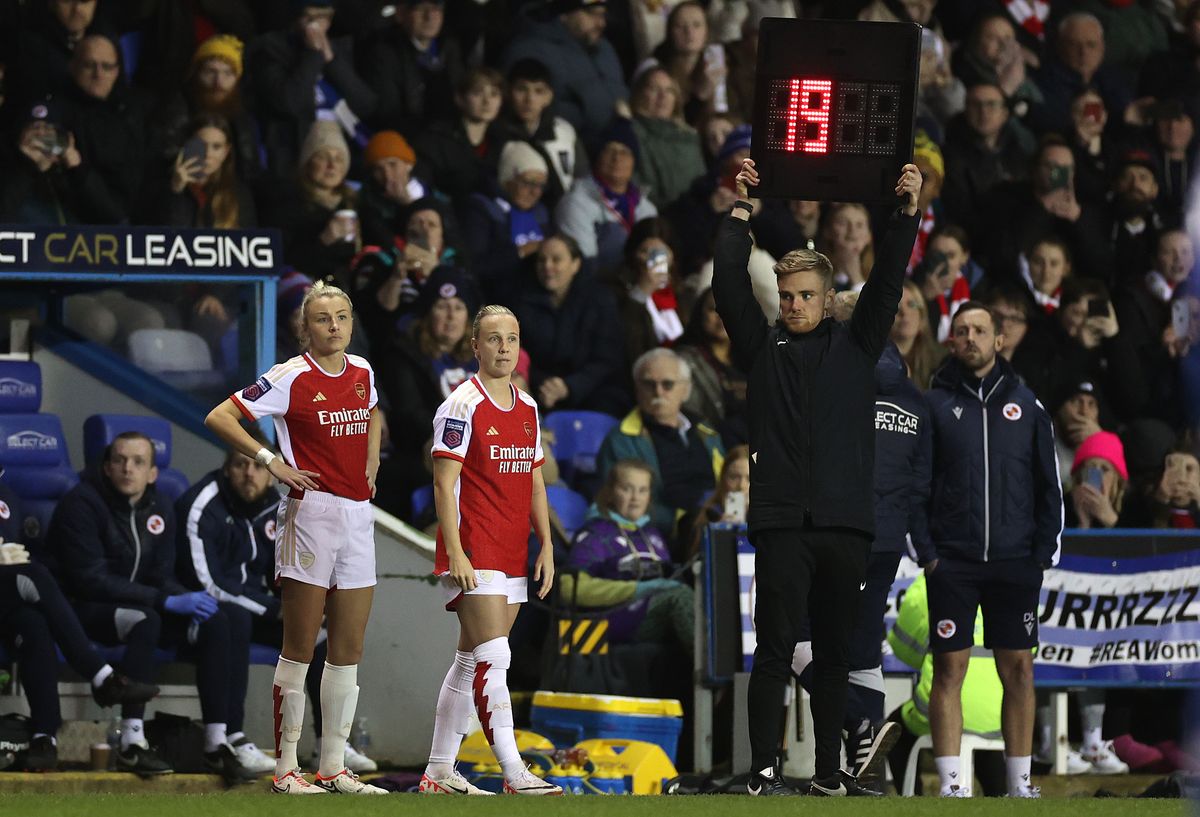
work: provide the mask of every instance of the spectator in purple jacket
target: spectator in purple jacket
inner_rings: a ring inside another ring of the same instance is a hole
[[[576,534],[571,546],[567,564],[592,579],[609,580],[607,603],[616,605],[608,614],[610,642],[675,642],[690,654],[693,648],[694,620],[692,588],[670,577],[674,571],[663,535],[650,523],[649,510],[653,475],[646,463],[626,458],[617,462],[610,471],[585,524]],[[596,600],[583,598],[585,581],[581,576],[579,604],[596,607]]]

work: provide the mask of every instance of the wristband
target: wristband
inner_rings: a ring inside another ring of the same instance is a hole
[[[268,467],[276,459],[276,455],[265,447],[259,449],[254,458],[258,463],[264,467]]]
[[[746,211],[748,215],[753,215],[753,205],[743,200],[737,200],[732,206],[733,209],[742,209]]]

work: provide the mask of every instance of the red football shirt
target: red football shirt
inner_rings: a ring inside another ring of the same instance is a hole
[[[497,570],[509,576],[526,576],[534,469],[544,464],[536,403],[531,397],[512,385],[512,405],[506,409],[494,403],[476,376],[459,386],[435,413],[432,456],[452,458],[464,464],[455,488],[461,545],[476,570]],[[435,573],[440,574],[449,570],[448,559],[439,527],[436,548]]]
[[[367,443],[370,412],[378,402],[373,370],[367,360],[347,353],[343,370],[336,374],[325,372],[307,353],[275,366],[250,386],[230,396],[236,406],[252,421],[272,415],[280,448],[285,461],[295,468],[315,472],[321,475],[314,479],[322,491],[353,500],[367,500],[371,497],[366,478]],[[291,491],[291,497],[301,497],[303,492]]]

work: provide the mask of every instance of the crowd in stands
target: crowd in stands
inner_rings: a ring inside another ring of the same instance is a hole
[[[1200,463],[1192,433],[1200,420],[1200,293],[1196,293],[1196,249],[1184,219],[1196,175],[1200,92],[1200,0],[826,0],[257,0],[146,0],[0,0],[0,223],[157,225],[204,228],[277,228],[287,268],[279,285],[279,358],[296,353],[295,314],[303,294],[317,279],[335,282],[355,298],[355,348],[374,363],[388,426],[378,504],[411,519],[410,495],[431,480],[427,460],[434,410],[477,367],[469,343],[469,319],[483,302],[507,304],[521,320],[523,354],[517,377],[547,412],[589,409],[613,416],[592,483],[571,482],[594,503],[569,552],[569,565],[613,582],[598,599],[630,603],[623,633],[692,644],[666,623],[690,602],[672,570],[696,554],[698,524],[736,519],[747,490],[746,374],[738,368],[711,293],[712,241],[735,198],[734,175],[750,152],[757,29],[766,15],[918,22],[922,28],[915,162],[924,176],[921,223],[892,337],[916,386],[925,390],[943,359],[953,310],[968,299],[983,300],[1003,322],[1003,356],[1053,414],[1070,527],[1200,527]],[[838,290],[855,291],[869,278],[886,214],[852,203],[764,200],[754,205],[750,275],[765,316],[779,314],[772,264],[792,248],[816,248],[832,259]],[[136,327],[183,327],[216,346],[237,322],[236,296],[215,288],[151,297],[111,290],[69,300],[65,322],[90,340],[119,346]]]

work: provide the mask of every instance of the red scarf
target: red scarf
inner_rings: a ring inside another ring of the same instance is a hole
[[[1045,30],[1045,23],[1049,15],[1050,3],[1045,0],[1003,0],[1004,4],[1009,15],[1026,31],[1040,40],[1044,40]]]
[[[939,310],[939,319],[937,331],[937,342],[942,343],[947,342],[950,336],[951,320],[954,313],[962,303],[970,300],[971,296],[969,284],[966,278],[960,272],[951,286],[949,297],[944,293],[938,295],[936,300]]]
[[[1169,526],[1174,529],[1194,529],[1197,527],[1195,519],[1193,515],[1189,510],[1183,509],[1171,509],[1169,521]]]
[[[932,204],[927,207],[922,216],[906,272],[910,275],[923,258],[927,247],[929,238],[936,225]]]

